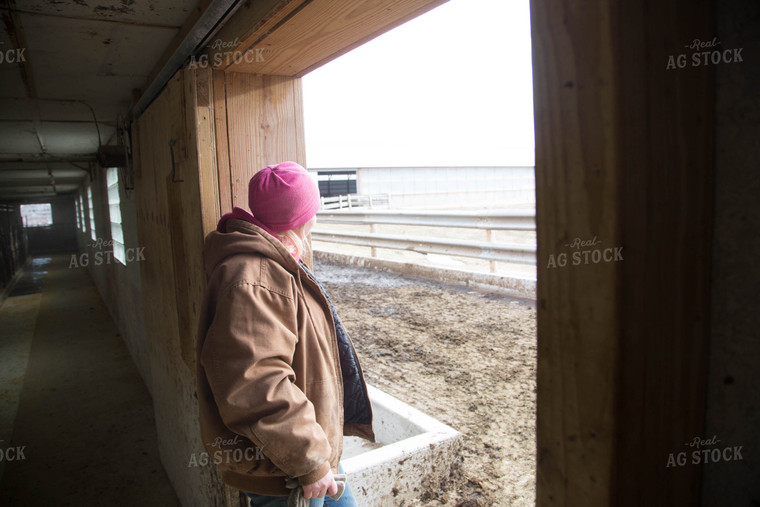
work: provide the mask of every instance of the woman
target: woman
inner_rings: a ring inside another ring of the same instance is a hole
[[[262,169],[249,181],[249,212],[238,207],[221,218],[216,231],[205,237],[204,260],[208,282],[200,317],[197,364],[200,423],[205,448],[220,469],[224,483],[248,493],[252,506],[287,506],[287,479],[301,487],[303,496],[312,507],[323,506],[324,496],[336,495],[338,488],[332,474],[338,473],[343,435],[356,435],[374,442],[371,407],[358,358],[323,288],[300,259],[308,243],[306,239],[313,225],[320,203],[318,186],[303,167],[291,161]],[[351,506],[357,505],[348,487],[338,502],[327,500],[324,505]]]

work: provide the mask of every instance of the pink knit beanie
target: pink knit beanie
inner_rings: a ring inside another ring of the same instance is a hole
[[[320,206],[320,196],[318,187],[315,181],[301,165],[288,161],[276,165],[268,166],[255,174],[249,182],[249,206],[255,218],[275,232],[281,232],[295,228],[308,222],[316,213]]]

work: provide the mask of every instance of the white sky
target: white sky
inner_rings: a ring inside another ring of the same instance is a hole
[[[528,0],[451,0],[433,10],[377,38],[303,77],[307,163],[310,168],[408,166],[534,166],[534,146],[529,11]]]

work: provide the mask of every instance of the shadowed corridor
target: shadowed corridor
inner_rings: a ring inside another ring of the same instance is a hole
[[[176,506],[180,505],[159,459],[152,401],[127,349],[85,268],[69,268],[70,254],[34,258],[27,266],[23,275],[0,309],[0,450],[15,449],[0,464],[0,506],[64,505],[79,506],[111,505],[118,506]]]

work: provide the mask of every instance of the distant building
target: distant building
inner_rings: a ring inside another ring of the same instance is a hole
[[[431,209],[454,208],[480,208],[535,207],[535,171],[533,167],[370,167],[366,168],[318,168],[309,170],[316,175],[322,197],[352,194],[368,195],[387,194],[392,208],[422,208]]]

